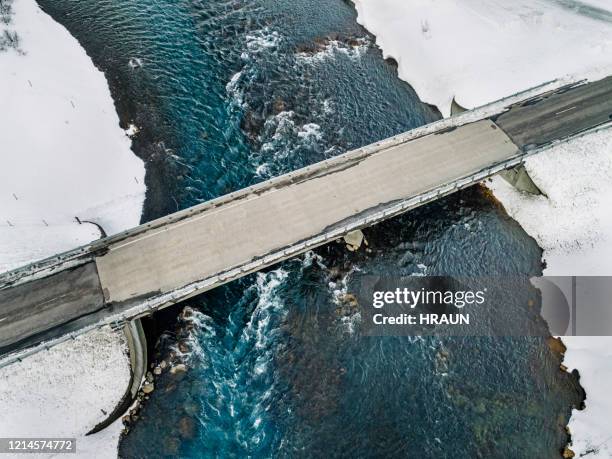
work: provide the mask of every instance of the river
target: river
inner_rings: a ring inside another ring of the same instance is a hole
[[[580,402],[575,377],[559,370],[560,357],[548,348],[545,338],[425,338],[364,336],[359,311],[343,301],[365,275],[518,275],[525,279],[541,273],[541,249],[480,187],[474,187],[366,230],[369,247],[352,254],[336,243],[237,281],[185,302],[194,311],[182,321],[165,315],[161,326],[167,328],[157,348],[159,359],[182,358],[187,365],[187,372],[165,372],[155,380],[156,389],[120,446],[121,457],[475,457],[559,457],[572,405]],[[410,86],[398,79],[394,63],[384,60],[371,35],[357,24],[352,4],[339,0],[153,0],[148,2],[99,0],[39,0],[42,7],[75,36],[106,75],[124,128],[132,122],[140,128],[132,149],[146,161],[148,190],[143,217],[146,221],[438,119],[438,111],[420,101]],[[534,312],[518,298],[509,297],[508,304],[516,314],[531,318]]]

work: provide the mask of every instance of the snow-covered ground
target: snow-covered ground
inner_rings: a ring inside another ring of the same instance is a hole
[[[595,79],[612,74],[612,1],[603,0],[354,0],[358,14],[358,20],[374,34],[385,55],[393,57],[399,63],[399,75],[413,86],[422,100],[436,105],[448,117],[453,96],[463,107],[472,108],[553,79],[564,77],[574,80],[582,78]],[[547,196],[533,196],[522,194],[497,177],[488,184],[511,216],[516,219],[544,250],[543,256],[547,263],[544,275],[612,275],[612,131],[608,130],[563,144],[527,160],[526,167],[534,181]],[[588,457],[612,457],[612,396],[609,392],[612,380],[612,337],[563,337],[568,348],[564,362],[570,369],[577,368],[587,395],[585,411],[574,411],[569,425],[573,438],[572,449],[579,455],[589,453]]]
[[[113,332],[107,327],[76,338],[53,347],[48,351],[40,352],[0,370],[0,404],[2,411],[0,422],[0,437],[53,437],[76,438],[77,457],[106,459],[116,457],[119,435],[123,427],[120,419],[99,433],[85,437],[84,435],[110,413],[126,391],[130,376],[129,361],[126,357],[127,348],[121,334]]]
[[[131,140],[119,127],[119,121],[104,74],[96,69],[84,50],[66,30],[41,11],[34,0],[13,0],[11,23],[6,26],[0,21],[0,35],[5,30],[16,32],[19,38],[18,50],[10,48],[0,52],[0,272],[84,244],[100,236],[98,229],[92,224],[79,225],[74,218],[95,221],[111,234],[139,224],[145,191],[143,162],[130,151]]]
[[[547,265],[544,274],[548,276],[575,276],[612,275],[612,130],[608,129],[560,144],[539,154],[526,158],[525,168],[534,182],[545,195],[537,196],[518,192],[498,175],[487,184],[502,203],[509,214],[520,223],[527,233],[534,237],[544,252],[544,259]]]
[[[612,379],[612,337],[571,336],[562,338],[568,348],[565,358],[565,363],[570,370],[577,368],[581,375],[581,383],[587,392],[586,407],[583,411],[574,410],[569,424],[569,428],[572,435],[572,448],[577,457],[600,458],[612,458],[612,428],[610,418],[612,411],[612,398],[610,394],[610,383]]]
[[[96,69],[84,50],[66,30],[41,11],[34,0],[3,0],[2,7],[10,6],[11,12],[0,17],[0,272],[84,244],[101,236],[95,224],[78,224],[75,217],[96,222],[109,234],[137,225],[140,219],[145,192],[143,162],[130,151],[131,141],[122,129],[103,73]],[[115,458],[120,425],[116,424],[95,436],[82,436],[114,409],[127,387],[130,376],[126,347],[120,335],[105,327],[0,369],[0,436],[52,436],[77,437],[78,457]]]
[[[605,0],[354,0],[358,13],[358,21],[373,33],[385,56],[391,56],[399,63],[399,76],[411,84],[423,101],[436,105],[444,116],[448,116],[453,96],[463,107],[474,107],[567,74],[604,73],[611,68],[612,43],[610,2]]]

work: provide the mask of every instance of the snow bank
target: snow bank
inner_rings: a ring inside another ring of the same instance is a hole
[[[544,250],[543,257],[547,264],[544,275],[553,276],[573,275],[578,276],[612,275],[612,186],[612,135],[609,129],[564,143],[529,158],[525,162],[525,167],[530,176],[546,196],[536,196],[517,192],[512,186],[496,175],[488,185],[512,217],[518,221],[528,234],[532,236]]]
[[[519,192],[498,176],[487,183],[506,210],[538,243],[544,250],[543,259],[548,263],[543,275],[552,276],[576,276],[612,275],[612,175],[612,130],[606,130],[564,143],[526,160],[525,167],[535,183],[547,196],[535,196]],[[572,414],[569,426],[573,441],[572,448],[578,456],[592,450],[588,457],[612,458],[612,424],[610,420],[612,401],[609,390],[612,379],[612,337],[569,336],[562,338],[568,349],[563,363],[570,369],[577,368],[581,375],[581,383],[587,394],[586,409]]]
[[[106,459],[117,456],[118,439],[123,426],[119,420],[99,433],[85,437],[86,433],[110,413],[124,394],[130,377],[130,367],[126,356],[127,348],[121,334],[115,333],[107,327],[53,347],[33,355],[21,362],[12,364],[0,370],[0,405],[2,409],[0,420],[0,437],[76,437],[77,457]]]
[[[577,368],[581,375],[581,383],[585,389],[587,394],[585,411],[574,411],[570,420],[569,427],[572,437],[572,449],[578,457],[592,451],[587,457],[592,458],[612,458],[612,428],[610,420],[610,413],[612,413],[612,399],[610,395],[610,383],[612,379],[612,337],[588,337],[572,336],[562,338],[568,349],[565,356],[565,363],[570,370]]]
[[[130,150],[131,141],[119,126],[119,121],[104,74],[96,69],[82,47],[67,31],[39,9],[34,0],[13,0],[11,21],[7,26],[0,22],[0,35],[5,30],[18,33],[19,43],[16,49],[9,47],[0,54],[0,272],[81,245],[99,237],[101,232],[92,224],[77,224],[75,218],[97,222],[109,235],[139,224],[144,198],[144,164]]]
[[[75,217],[97,223],[109,234],[137,225],[140,219],[145,192],[143,163],[130,150],[131,141],[121,129],[104,75],[96,69],[76,40],[62,27],[41,11],[33,0],[11,0],[2,4],[12,7],[11,15],[5,14],[0,22],[0,272],[70,249],[101,237],[96,225],[77,222]],[[66,342],[0,369],[0,437],[21,436],[77,437],[78,457],[116,457],[120,423],[116,423],[98,434],[86,437],[82,436],[114,409],[131,379],[125,344],[119,335],[105,328]],[[1,38],[11,36],[10,43]]]
[[[399,76],[411,84],[423,101],[436,105],[445,117],[449,115],[451,102],[454,96],[460,105],[470,108],[499,99],[504,96],[568,74],[575,74],[592,77],[612,73],[612,15],[610,2],[603,0],[576,1],[520,0],[354,0],[358,14],[358,21],[376,35],[376,40],[386,56],[391,56],[399,63]]]

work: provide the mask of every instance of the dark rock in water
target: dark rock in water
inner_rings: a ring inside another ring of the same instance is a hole
[[[246,134],[248,138],[252,141],[256,140],[259,133],[263,127],[264,123],[263,119],[251,110],[245,110],[241,123],[241,127],[242,131]]]
[[[570,459],[574,457],[575,457],[575,453],[570,449],[567,447],[565,447],[562,454],[562,457],[566,459]]]
[[[477,413],[482,414],[486,413],[486,407],[485,403],[481,400],[475,405],[474,410]]]
[[[314,52],[314,48],[311,43],[304,43],[302,44],[298,44],[296,47],[296,52],[299,53],[312,53]]]
[[[346,47],[356,47],[364,44],[364,40],[365,39],[353,36],[344,36],[335,32],[323,37],[319,37],[309,42],[296,45],[296,53],[313,55],[324,50],[332,43],[340,43]]]
[[[359,308],[359,304],[357,298],[352,294],[348,293],[339,297],[339,300],[342,304],[335,309],[336,315],[340,317],[349,317],[353,315]]]
[[[548,339],[547,337],[547,344],[550,349],[554,352],[558,354],[564,355],[567,349],[563,342],[562,342],[560,338],[549,337]]]
[[[279,113],[287,110],[287,103],[282,98],[278,97],[279,98],[276,98],[273,104],[273,110],[274,114],[278,114]]]
[[[340,301],[348,305],[349,307],[354,308],[358,306],[358,302],[357,298],[354,294],[350,293],[346,293],[340,297]]]
[[[350,46],[352,47],[356,47],[361,45],[364,43],[363,39],[362,39],[355,37],[349,37],[345,39],[345,43]]]
[[[327,36],[316,38],[310,42],[301,44],[297,46],[297,52],[305,54],[314,54],[318,52],[322,51],[328,46],[331,41],[338,41],[338,34],[334,33]]]
[[[168,437],[170,438],[167,438],[164,444],[164,453],[167,455],[173,456],[173,457],[177,456],[179,451],[180,445],[180,439],[172,437]]]
[[[187,370],[187,368],[185,364],[177,364],[171,367],[170,373],[174,375],[186,372]]]
[[[154,384],[150,382],[147,382],[143,385],[142,390],[144,394],[149,394],[154,391]]]
[[[342,269],[338,267],[332,267],[329,271],[329,277],[331,281],[335,282],[341,279],[345,273],[344,273]]]
[[[164,393],[168,393],[173,392],[176,388],[177,387],[175,383],[171,383],[167,385],[166,385],[164,389]]]
[[[197,403],[193,402],[188,402],[183,405],[184,412],[185,411],[188,415],[193,416],[195,416],[200,410],[199,406]]]
[[[186,416],[181,418],[178,425],[180,436],[184,439],[192,439],[195,437],[196,427],[194,420],[191,418]]]
[[[335,36],[336,35],[332,34],[331,35],[324,37],[318,38],[313,41],[313,47],[314,45],[316,51],[320,51],[325,49],[329,44],[331,41],[335,41]]]
[[[413,262],[415,258],[414,254],[412,252],[408,251],[402,256],[398,263],[401,266],[406,266]]]
[[[435,368],[438,373],[446,373],[448,370],[448,359],[449,355],[448,351],[444,350],[445,349],[441,349],[436,352],[435,359]]]

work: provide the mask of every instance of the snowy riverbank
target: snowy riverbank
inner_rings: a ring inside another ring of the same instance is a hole
[[[540,0],[522,0],[511,2],[496,0],[355,0],[359,21],[374,34],[385,55],[393,57],[399,64],[399,75],[413,86],[422,100],[436,105],[448,117],[453,96],[461,106],[469,108],[484,104],[540,83],[569,75],[574,79],[586,78],[595,79],[612,74],[612,11],[609,3],[602,0],[551,2]],[[547,196],[528,196],[518,192],[497,177],[488,184],[511,216],[516,219],[544,250],[543,257],[547,264],[545,275],[612,275],[612,185],[612,132],[608,130],[561,145],[527,161],[526,167],[537,185]],[[612,425],[607,414],[612,411],[612,399],[607,389],[612,383],[612,337],[565,337],[564,341],[568,347],[564,362],[570,369],[577,368],[587,395],[585,411],[574,411],[569,425],[573,438],[572,448],[578,456],[592,450],[588,457],[612,457]]]
[[[398,63],[399,76],[413,86],[422,101],[438,106],[444,116],[449,116],[452,97],[463,107],[475,107],[568,74],[605,74],[611,67],[612,44],[610,3],[604,0],[553,2],[541,0],[413,0],[354,0],[358,13],[358,21],[374,34],[385,56],[392,56]]]
[[[121,333],[114,333],[107,327],[52,347],[49,351],[40,352],[0,370],[0,401],[3,411],[0,427],[0,437],[53,437],[76,438],[77,457],[107,459],[116,456],[119,436],[123,428],[121,420],[116,421],[109,427],[96,434],[85,437],[86,433],[111,413],[127,388],[130,378],[129,360],[126,356],[127,347]]]
[[[18,46],[0,51],[0,131],[2,139],[0,178],[0,272],[81,245],[99,237],[100,231],[92,224],[79,225],[75,218],[97,222],[109,235],[139,224],[145,191],[143,162],[130,151],[131,139],[119,128],[119,121],[104,74],[96,69],[84,50],[66,30],[41,11],[34,0],[13,0],[9,25],[0,24],[0,34],[5,30],[18,34]]]
[[[108,235],[139,224],[145,194],[143,162],[130,151],[131,141],[121,128],[105,77],[93,64],[82,47],[65,29],[40,10],[34,0],[8,0],[3,2],[0,26],[0,188],[0,272],[8,270],[100,238],[100,229],[86,220],[99,224]],[[0,420],[0,436],[52,436],[77,437],[78,457],[116,457],[117,440],[121,426],[116,424],[98,434],[84,437],[85,433],[112,411],[126,390],[130,377],[127,349],[120,334],[104,328],[29,357],[23,361],[0,369],[0,397],[3,413]]]
[[[507,211],[544,250],[543,258],[546,263],[545,276],[577,276],[612,275],[612,148],[612,130],[608,129],[557,146],[526,160],[525,167],[534,182],[546,196],[535,196],[519,192],[499,177],[494,177],[487,185],[502,203]],[[609,414],[612,410],[612,397],[608,391],[612,380],[612,336],[568,336],[562,338],[567,347],[564,363],[570,371],[575,368],[581,373],[580,382],[587,394],[585,411],[574,411],[569,426],[572,437],[572,449],[578,456],[592,450],[590,457],[612,458],[612,424],[609,420]]]

